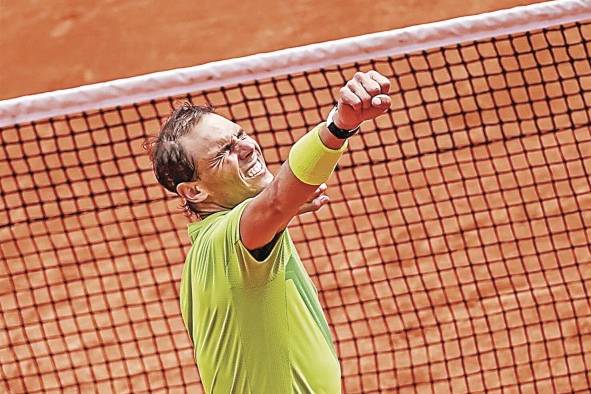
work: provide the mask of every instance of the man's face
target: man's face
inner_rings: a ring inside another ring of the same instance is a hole
[[[246,199],[255,196],[273,181],[273,176],[267,168],[260,148],[256,141],[248,136],[237,124],[221,116],[212,113],[204,115],[190,133],[181,140],[184,148],[193,159],[199,178],[196,183],[198,188],[208,193],[208,201],[216,203],[225,208],[232,208]]]

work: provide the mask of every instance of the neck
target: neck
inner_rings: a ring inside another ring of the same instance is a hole
[[[219,204],[215,202],[209,201],[204,201],[198,205],[194,204],[190,204],[193,210],[202,220],[209,216],[213,214],[231,209],[233,207],[226,207]]]

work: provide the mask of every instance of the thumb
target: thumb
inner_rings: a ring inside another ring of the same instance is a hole
[[[385,94],[381,94],[373,97],[371,101],[371,104],[373,108],[384,110],[390,107],[391,103],[391,100],[389,96]]]

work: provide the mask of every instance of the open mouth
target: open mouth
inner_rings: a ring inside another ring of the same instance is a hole
[[[246,171],[245,172],[246,177],[251,178],[255,177],[260,174],[264,171],[264,166],[261,161],[257,159],[253,165]]]

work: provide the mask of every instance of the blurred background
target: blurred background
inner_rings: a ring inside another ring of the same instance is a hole
[[[201,64],[213,61],[347,37],[540,2],[539,0],[340,0],[325,1],[309,0],[275,1],[271,0],[177,0],[0,0],[0,99],[4,99],[116,79],[158,71]]]

